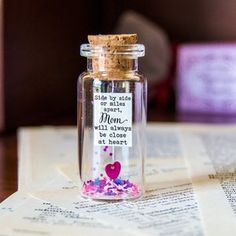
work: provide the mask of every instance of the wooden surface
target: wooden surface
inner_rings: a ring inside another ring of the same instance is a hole
[[[0,202],[2,201],[17,190],[17,142],[15,133],[12,134],[4,135],[0,137]]]
[[[182,42],[189,41],[227,41],[236,39],[236,29],[233,22],[236,20],[236,0],[229,0],[225,1],[219,0],[164,0],[160,1],[154,0],[145,1],[139,0],[123,0],[117,1],[103,0],[103,5],[106,6],[106,10],[101,15],[103,28],[108,32],[113,28],[120,14],[125,10],[133,10],[140,13],[160,26],[165,30],[172,41],[178,41]]]
[[[4,29],[3,20],[3,0],[0,0],[0,131],[4,129],[4,115],[3,117],[4,111],[4,90],[3,79],[4,81],[3,74],[3,69],[4,65],[3,56],[3,36],[2,38],[3,32],[3,27]]]
[[[0,122],[2,118],[2,130],[11,130],[19,126],[26,125],[38,125],[44,123],[49,119],[55,119],[59,116],[65,115],[70,116],[75,115],[72,108],[76,107],[76,84],[78,75],[86,68],[86,59],[79,56],[80,44],[87,41],[86,38],[89,33],[97,33],[99,21],[99,10],[95,7],[99,4],[92,0],[83,1],[71,0],[68,4],[60,0],[52,0],[48,1],[42,0],[35,1],[29,0],[0,0],[0,10],[3,1],[3,31],[0,35],[0,90],[2,85],[3,92],[0,91],[0,108],[3,107],[0,113]],[[1,58],[3,56],[3,75],[1,79]],[[1,48],[1,40],[3,40],[2,51]],[[1,30],[1,20],[0,22],[0,32]]]

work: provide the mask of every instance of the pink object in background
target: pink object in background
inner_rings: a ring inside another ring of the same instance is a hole
[[[179,47],[177,58],[177,110],[185,112],[216,113],[231,114],[236,114],[236,44],[218,43],[212,44],[186,44]]]

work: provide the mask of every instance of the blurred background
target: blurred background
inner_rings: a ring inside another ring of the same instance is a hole
[[[149,120],[186,121],[190,117],[197,117],[192,115],[179,114],[176,102],[178,95],[176,77],[176,70],[178,63],[178,51],[181,45],[188,43],[227,43],[236,41],[236,0],[151,0],[147,1],[135,0],[125,0],[113,1],[109,0],[91,1],[73,0],[69,1],[53,0],[48,1],[44,0],[6,0],[1,2],[0,75],[0,132],[7,132],[15,129],[19,126],[49,124],[76,124],[76,89],[77,77],[86,67],[86,59],[80,57],[79,50],[81,43],[86,43],[88,34],[132,33],[137,32],[140,38],[140,42],[145,44],[147,49],[146,57],[140,60],[141,70],[145,72],[149,80]],[[218,121],[218,115],[213,115],[214,120]],[[204,121],[200,117],[197,121]]]

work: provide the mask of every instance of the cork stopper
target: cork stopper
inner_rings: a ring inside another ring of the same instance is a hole
[[[111,71],[124,71],[131,70],[133,66],[133,61],[126,55],[121,53],[122,49],[126,48],[126,46],[128,47],[132,47],[137,41],[137,34],[115,34],[113,35],[88,35],[88,40],[90,45],[95,46],[101,46],[103,49],[104,55],[102,56],[92,57],[92,66],[94,71],[108,70]]]
[[[137,41],[137,34],[114,34],[112,35],[88,35],[88,40],[90,44],[95,45],[101,45],[114,46],[118,45],[135,44]]]

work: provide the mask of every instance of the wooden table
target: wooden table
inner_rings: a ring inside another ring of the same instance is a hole
[[[7,134],[0,136],[0,202],[2,201],[17,190],[17,140],[15,132],[10,134]]]

